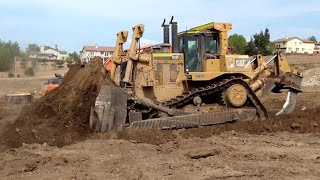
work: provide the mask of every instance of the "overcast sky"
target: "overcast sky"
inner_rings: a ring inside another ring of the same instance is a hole
[[[43,0],[0,0],[0,39],[7,41],[10,40],[19,42],[24,49],[30,43],[53,46],[57,44],[60,50],[75,51],[80,51],[83,45],[99,45],[114,46],[117,32],[121,30],[129,30],[129,38],[131,38],[132,27],[136,24],[145,24],[145,33],[143,37],[143,43],[146,44],[158,43],[162,41],[162,32],[161,25],[163,18],[169,19],[173,14],[179,26],[179,32],[191,27],[215,21],[230,22],[233,24],[233,29],[230,34],[237,33],[245,36],[249,40],[252,35],[259,32],[267,27],[271,33],[271,39],[273,40],[287,36],[297,36],[301,38],[307,38],[313,35],[320,39],[320,0],[227,0],[223,1],[219,0],[163,0],[159,1],[145,0]]]

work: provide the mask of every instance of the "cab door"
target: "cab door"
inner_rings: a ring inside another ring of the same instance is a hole
[[[199,35],[187,35],[185,36],[184,37],[184,53],[185,61],[184,59],[185,68],[185,72],[198,72],[203,71],[203,68],[201,56],[200,57],[201,48],[199,40]]]

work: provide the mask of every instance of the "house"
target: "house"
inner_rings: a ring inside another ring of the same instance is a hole
[[[278,50],[282,51],[286,53],[293,53],[310,54],[314,54],[315,44],[313,41],[307,40],[302,39],[297,37],[284,37],[286,38],[279,39],[275,41],[274,40],[276,50]]]
[[[320,52],[320,43],[316,43],[315,46],[314,52],[315,54],[319,54]]]
[[[89,62],[92,58],[96,57],[100,57],[104,60],[108,59],[110,57],[114,54],[115,48],[116,47],[100,46],[84,46],[80,52],[80,58],[82,62]]]
[[[29,56],[30,58],[41,59],[53,60],[57,60],[57,56],[53,54],[49,53],[33,53],[35,54],[30,54]]]
[[[66,60],[69,56],[67,52],[66,51],[62,51],[52,48],[49,46],[40,46],[40,52],[38,53],[34,53],[28,56],[31,58],[43,59],[54,60]]]

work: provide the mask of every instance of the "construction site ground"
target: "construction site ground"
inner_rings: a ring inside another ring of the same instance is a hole
[[[272,117],[265,121],[256,121],[178,130],[127,130],[114,134],[97,134],[87,129],[88,108],[93,102],[100,86],[108,82],[103,81],[104,74],[100,71],[98,61],[84,67],[79,66],[71,68],[67,75],[63,86],[48,95],[37,100],[33,105],[25,107],[17,106],[8,106],[1,99],[0,104],[0,179],[7,179],[318,179],[320,174],[320,56],[287,56],[291,64],[306,71],[303,90],[306,92],[299,94],[296,110],[291,114],[277,117],[273,115],[280,109],[286,98],[286,94],[273,94],[262,99]]]

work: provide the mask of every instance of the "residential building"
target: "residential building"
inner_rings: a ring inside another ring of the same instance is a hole
[[[62,51],[52,48],[49,46],[40,46],[40,52],[38,53],[34,53],[28,56],[31,58],[43,59],[54,60],[66,60],[69,56],[67,52],[66,51]]]
[[[53,54],[49,53],[33,53],[35,54],[30,54],[29,56],[30,58],[41,59],[53,60],[57,60],[57,56]]]
[[[315,54],[319,54],[320,52],[320,43],[316,43],[315,46],[314,52]]]
[[[279,39],[275,41],[274,42],[277,50],[280,50],[286,53],[293,53],[310,54],[314,54],[315,44],[313,41],[307,40],[302,39],[297,37],[284,37],[286,38]]]
[[[82,62],[89,62],[92,58],[96,57],[100,57],[104,60],[108,59],[110,57],[114,54],[115,48],[116,47],[102,46],[84,46],[80,52],[80,58]]]

